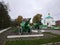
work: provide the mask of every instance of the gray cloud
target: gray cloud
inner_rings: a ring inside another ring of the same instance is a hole
[[[9,13],[9,15],[10,15],[12,19],[14,19],[18,17],[18,15],[22,15],[22,16],[27,18],[30,17],[32,18],[35,14],[40,13],[43,15],[43,20],[45,16],[46,17],[50,11],[52,17],[56,19],[54,20],[60,20],[60,0],[3,0],[7,3],[8,1],[9,5],[9,6],[11,10]]]

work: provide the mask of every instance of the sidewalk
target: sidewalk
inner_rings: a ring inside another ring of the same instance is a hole
[[[1,30],[0,29],[0,34],[6,31],[12,27],[8,27],[8,28]]]
[[[60,30],[45,30],[45,32],[50,32],[54,34],[60,35]]]
[[[0,31],[0,45],[4,45],[4,44],[6,40],[7,35],[9,34],[10,30],[11,27],[4,29]]]

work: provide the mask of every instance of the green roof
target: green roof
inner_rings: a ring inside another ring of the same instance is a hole
[[[47,19],[52,18],[49,14],[46,18]]]

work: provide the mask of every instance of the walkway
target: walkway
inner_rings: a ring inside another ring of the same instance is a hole
[[[4,43],[8,34],[9,34],[10,30],[9,31],[10,28],[10,27],[6,29],[0,31],[0,45],[4,45]],[[7,32],[7,30],[8,30],[8,31]]]

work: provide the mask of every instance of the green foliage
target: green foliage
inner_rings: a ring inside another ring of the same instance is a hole
[[[51,29],[56,30],[60,30],[60,26],[52,26]]]
[[[8,10],[6,5],[1,2],[0,3],[0,29],[3,28],[9,27],[10,25],[10,16],[8,14]]]
[[[22,28],[22,32],[29,32],[30,30],[30,22],[31,18],[27,19],[25,20],[27,21],[22,21],[20,24],[20,25]]]

